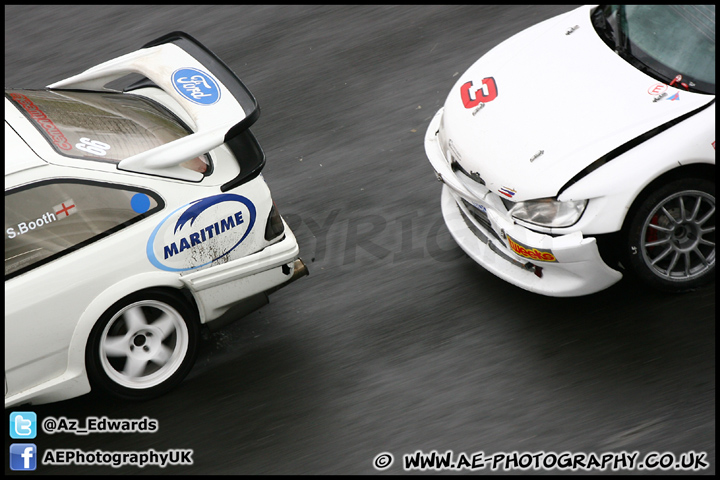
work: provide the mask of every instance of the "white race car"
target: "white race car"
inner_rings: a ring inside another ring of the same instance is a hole
[[[249,128],[260,114],[254,97],[228,67],[200,43],[184,33],[173,32],[139,49],[40,90],[5,89],[5,407],[26,403],[39,404],[79,396],[96,387],[125,399],[146,399],[162,394],[182,381],[194,364],[201,327],[212,323],[233,307],[233,318],[266,304],[268,294],[307,274],[295,237],[279,214],[261,173],[266,157]],[[122,90],[112,89],[130,80],[139,78]]]
[[[490,50],[462,75],[431,122],[425,137],[425,151],[443,186],[441,205],[444,219],[455,240],[472,259],[497,276],[526,290],[552,296],[580,296],[605,289],[629,273],[663,291],[684,291],[714,280],[715,262],[715,6],[660,5],[614,6],[585,6],[533,26]]]

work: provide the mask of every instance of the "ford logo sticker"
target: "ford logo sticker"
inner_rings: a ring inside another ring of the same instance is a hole
[[[194,103],[201,105],[211,105],[217,102],[220,98],[220,89],[216,81],[208,74],[198,69],[187,67],[175,71],[172,75],[172,84],[175,89],[181,96]]]
[[[220,194],[193,201],[177,209],[164,218],[153,231],[148,241],[146,249],[147,256],[152,265],[161,270],[177,272],[192,270],[206,266],[227,256],[246,239],[253,227],[256,217],[256,208],[248,198],[234,194]]]

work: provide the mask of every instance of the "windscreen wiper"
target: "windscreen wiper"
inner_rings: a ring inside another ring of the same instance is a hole
[[[591,19],[593,25],[600,34],[602,38],[608,46],[614,49],[616,48],[615,36],[614,31],[605,14],[605,6],[599,6],[593,13]]]

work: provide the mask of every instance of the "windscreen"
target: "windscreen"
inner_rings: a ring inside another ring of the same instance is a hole
[[[690,91],[715,94],[715,5],[677,5],[607,5],[596,9],[593,15],[593,24],[604,41],[637,68],[662,81],[672,85],[676,82]]]
[[[118,93],[78,92],[42,90],[7,90],[6,95],[18,106],[58,152],[66,156],[116,164],[124,159],[178,139],[192,133],[179,119],[166,109],[147,99],[133,95]],[[207,173],[210,163],[206,155],[181,164],[186,168],[202,173]]]

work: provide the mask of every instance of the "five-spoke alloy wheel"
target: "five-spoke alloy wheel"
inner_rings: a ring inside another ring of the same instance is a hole
[[[89,338],[86,359],[91,383],[107,392],[122,398],[141,400],[152,398],[165,392],[180,383],[195,363],[199,333],[198,323],[192,310],[178,297],[163,291],[153,291],[130,295],[107,311],[94,327]]]

